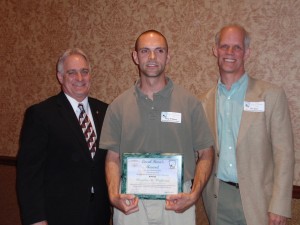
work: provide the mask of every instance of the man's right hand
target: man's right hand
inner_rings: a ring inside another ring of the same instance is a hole
[[[125,214],[127,215],[135,212],[139,210],[138,205],[138,199],[135,195],[129,194],[121,194],[119,193],[120,187],[119,188],[120,182],[120,154],[111,150],[108,150],[106,158],[105,168],[106,174],[106,178],[109,194],[110,201],[113,206],[121,211]]]
[[[48,225],[47,221],[43,221],[39,222],[38,222],[31,225]]]
[[[132,213],[136,212],[139,210],[138,203],[139,199],[135,195],[125,194],[119,194],[114,196],[113,197],[112,195],[110,199],[113,206],[117,208],[125,214],[128,215]]]

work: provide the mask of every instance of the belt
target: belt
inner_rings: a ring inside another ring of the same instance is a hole
[[[220,180],[223,182],[232,186],[237,187],[235,188],[239,189],[239,183],[229,182],[224,181]]]

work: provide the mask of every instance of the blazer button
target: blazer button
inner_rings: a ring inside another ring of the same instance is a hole
[[[217,157],[219,157],[219,153],[217,153]]]
[[[214,198],[217,198],[217,196],[218,195],[214,194]]]

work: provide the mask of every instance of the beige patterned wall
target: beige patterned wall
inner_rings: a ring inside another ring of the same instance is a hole
[[[300,80],[299,76],[300,46],[300,0],[251,0],[247,1],[225,0],[161,0],[157,1],[133,0],[0,0],[0,21],[0,91],[1,97],[0,104],[1,108],[0,117],[0,155],[9,156],[16,156],[18,147],[18,138],[24,111],[30,105],[38,102],[59,91],[59,86],[55,77],[55,64],[58,56],[67,48],[77,46],[87,52],[91,59],[93,66],[94,82],[92,88],[92,95],[109,103],[118,95],[134,83],[137,78],[137,71],[131,59],[131,53],[136,37],[143,31],[150,29],[156,29],[164,33],[169,42],[172,60],[168,68],[169,76],[198,96],[215,84],[217,77],[217,70],[216,61],[211,52],[215,32],[226,23],[239,23],[245,26],[252,35],[252,54],[246,65],[248,72],[254,77],[266,80],[284,87],[289,101],[294,130],[296,159],[295,184],[300,185]]]

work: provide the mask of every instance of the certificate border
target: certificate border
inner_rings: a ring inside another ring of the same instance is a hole
[[[183,190],[183,171],[184,167],[183,162],[183,156],[182,154],[172,153],[123,153],[122,156],[122,168],[121,189],[121,193],[125,194],[127,191],[126,192],[127,182],[127,162],[128,158],[159,158],[176,159],[179,165],[177,168],[178,180],[178,193],[181,193]],[[142,194],[133,194],[139,197],[141,199],[165,199],[167,195],[162,195]]]

